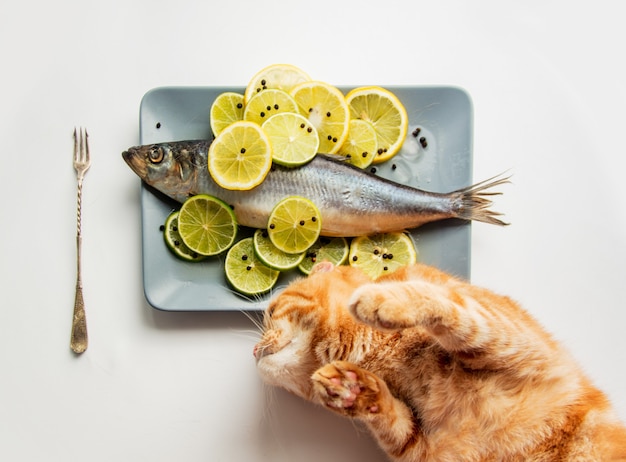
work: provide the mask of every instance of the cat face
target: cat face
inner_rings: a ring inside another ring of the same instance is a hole
[[[295,281],[271,301],[264,314],[262,339],[254,348],[254,353],[261,378],[269,385],[278,386],[306,399],[310,399],[311,389],[311,375],[323,364],[341,354],[347,354],[354,344],[346,345],[340,334],[356,329],[356,324],[347,310],[347,303],[354,289],[368,280],[363,274],[342,268],[335,269],[333,265],[320,264],[316,266],[309,277]]]

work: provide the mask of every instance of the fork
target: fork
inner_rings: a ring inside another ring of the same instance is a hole
[[[77,271],[75,301],[73,315],[70,346],[73,351],[78,354],[83,353],[87,348],[88,342],[88,338],[83,295],[83,291],[81,275],[81,258],[82,236],[81,228],[82,196],[82,186],[84,177],[91,164],[88,143],[88,134],[86,129],[80,129],[77,137],[76,127],[73,134],[74,138],[74,153],[73,164],[77,177],[77,233],[76,237],[77,253]]]

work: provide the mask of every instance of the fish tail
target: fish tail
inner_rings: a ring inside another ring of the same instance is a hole
[[[503,194],[500,192],[492,191],[490,189],[503,184],[510,183],[510,175],[506,176],[500,174],[493,177],[465,188],[456,191],[458,208],[456,209],[457,217],[462,219],[479,221],[495,225],[505,226],[509,224],[498,218],[501,214],[490,209],[493,203],[490,197]]]

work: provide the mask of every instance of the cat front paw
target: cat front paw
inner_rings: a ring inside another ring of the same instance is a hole
[[[380,412],[380,396],[387,386],[373,374],[351,363],[343,361],[335,361],[318,369],[312,376],[314,394],[323,405],[341,414],[353,417],[363,417]]]
[[[380,329],[395,330],[413,327],[417,324],[413,313],[409,310],[407,301],[402,299],[400,295],[400,291],[395,290],[392,284],[367,284],[357,289],[353,294],[348,305],[350,311],[355,318],[360,321]]]

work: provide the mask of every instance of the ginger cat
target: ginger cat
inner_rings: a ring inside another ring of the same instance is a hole
[[[560,345],[526,312],[512,300],[423,265],[409,266],[373,283],[362,272],[349,266],[337,267],[325,262],[318,264],[310,277],[294,282],[272,300],[264,315],[264,333],[254,352],[259,372],[266,384],[281,387],[305,399],[320,404],[338,414],[363,421],[392,461],[626,461],[626,430],[603,393],[596,388]]]

